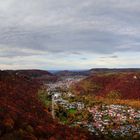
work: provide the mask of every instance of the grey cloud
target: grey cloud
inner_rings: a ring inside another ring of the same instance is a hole
[[[140,51],[140,33],[140,24],[139,26],[140,17],[139,16],[140,12],[139,8],[140,4],[139,0],[134,0],[133,2],[129,0],[117,1],[119,0],[86,0],[88,1],[82,0],[60,0],[58,4],[58,0],[46,0],[48,1],[40,0],[30,0],[26,2],[25,0],[18,1],[18,0],[7,0],[0,2],[0,46],[9,46],[9,52],[5,52],[2,56],[25,56],[32,55],[32,53],[24,52],[15,52],[11,51],[11,48],[28,49],[37,50],[54,54],[62,53],[81,54],[82,52],[104,54],[112,54],[116,52],[136,51]]]
[[[118,56],[116,55],[113,55],[109,57],[113,58],[118,58]]]
[[[87,58],[81,58],[81,60],[87,60]]]
[[[102,59],[111,58],[118,58],[118,56],[116,55],[113,55],[109,56],[104,56],[100,57],[101,59],[104,58]]]

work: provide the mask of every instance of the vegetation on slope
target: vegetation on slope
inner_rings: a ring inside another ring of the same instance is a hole
[[[72,129],[66,126],[58,124],[55,120],[53,120],[50,114],[38,99],[37,96],[38,89],[40,88],[40,84],[35,81],[20,75],[15,74],[7,72],[0,71],[0,139],[3,140],[38,140],[36,139],[45,140],[60,140],[64,139],[69,140],[73,140],[84,139],[82,140],[91,139],[96,139],[92,137],[85,132],[76,128],[72,128]]]
[[[28,77],[33,78],[31,79],[35,79],[41,82],[55,82],[57,80],[57,76],[56,76],[51,73],[47,71],[43,70],[31,69],[33,70],[8,70],[7,72],[12,74],[21,75],[27,78]]]
[[[139,99],[140,97],[140,73],[136,72],[134,74],[134,72],[132,73],[108,73],[104,74],[102,73],[90,76],[82,81],[81,81],[72,87],[72,89],[76,94],[83,95],[95,95],[105,97],[110,96],[110,97],[112,96],[111,93],[114,93],[114,95],[116,98],[127,99]],[[116,93],[116,97],[115,95]]]

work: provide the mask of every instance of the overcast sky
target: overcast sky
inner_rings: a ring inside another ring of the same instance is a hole
[[[86,69],[98,67],[98,68],[103,67],[115,68],[122,67],[140,67],[140,0],[0,0],[0,69],[65,69]]]

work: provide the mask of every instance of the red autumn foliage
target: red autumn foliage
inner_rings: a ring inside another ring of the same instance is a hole
[[[126,72],[124,73],[105,74],[94,74],[90,76],[82,81],[78,83],[73,87],[76,92],[74,93],[81,94],[91,94],[106,97],[107,94],[113,91],[115,92],[115,91],[121,94],[122,99],[140,99],[140,73],[136,72]],[[84,91],[87,89],[89,92]]]
[[[29,77],[33,79],[35,79],[39,81],[40,82],[51,82],[49,81],[54,82],[58,79],[57,76],[56,76],[53,74],[47,71],[41,70],[33,69],[31,70],[8,70],[7,72],[12,74],[21,75],[24,77],[27,77],[25,78]]]
[[[37,95],[38,89],[39,89],[41,85],[36,81],[26,77],[19,74],[15,74],[3,71],[0,71],[0,139],[3,140],[12,140],[10,139],[17,140],[33,140],[42,139],[46,140],[51,139],[62,140],[74,140],[81,139],[85,140],[92,139],[92,140],[97,139],[95,136],[91,136],[86,132],[77,128],[70,128],[67,126],[62,125],[57,123],[46,110],[42,103],[38,100]]]

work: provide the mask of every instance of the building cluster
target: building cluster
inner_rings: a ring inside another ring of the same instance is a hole
[[[84,103],[80,102],[71,102],[71,104],[68,100],[64,99],[63,98],[63,93],[55,92],[53,93],[52,91],[53,95],[52,93],[53,102],[57,105],[60,105],[66,109],[69,110],[67,109],[71,109],[82,110],[84,107]],[[69,92],[68,97],[70,97],[70,95],[73,97],[72,93],[71,95]]]
[[[93,131],[95,132],[97,130],[104,134],[106,134],[110,133],[113,135],[128,136],[132,134],[136,134],[140,135],[140,110],[134,109],[134,108],[121,105],[100,105],[92,108],[88,108],[89,112],[92,113],[93,119],[93,123],[90,123],[88,127]],[[94,129],[91,129],[92,128]]]
[[[53,83],[47,84],[47,85],[49,89],[47,90],[51,89],[50,90],[58,88],[68,89],[71,85],[82,80],[84,77],[85,76],[73,76],[75,77],[63,78],[64,79],[56,82],[57,83]]]

